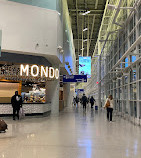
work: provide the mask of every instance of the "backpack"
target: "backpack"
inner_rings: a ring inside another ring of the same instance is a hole
[[[8,126],[5,122],[4,120],[0,120],[0,132],[3,132],[1,131],[6,132],[4,131],[9,128],[7,128]]]

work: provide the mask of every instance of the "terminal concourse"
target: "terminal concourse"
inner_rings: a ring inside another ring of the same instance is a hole
[[[141,158],[141,91],[141,0],[0,0],[0,158]]]

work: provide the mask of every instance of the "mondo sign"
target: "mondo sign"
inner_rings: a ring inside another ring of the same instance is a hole
[[[25,65],[21,64],[20,67],[20,76],[28,76],[30,75],[34,77],[40,77],[38,76],[43,77],[44,77],[52,79],[54,78],[58,79],[59,77],[59,70],[57,69],[52,68],[54,67],[47,67],[34,65],[30,66],[31,65]]]

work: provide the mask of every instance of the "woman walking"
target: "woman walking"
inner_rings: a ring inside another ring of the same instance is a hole
[[[109,95],[109,96],[106,100],[104,107],[105,108],[107,108],[107,120],[111,122],[112,122],[112,116],[114,103],[112,95]]]

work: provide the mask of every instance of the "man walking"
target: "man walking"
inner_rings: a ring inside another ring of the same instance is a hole
[[[11,102],[13,109],[13,120],[15,120],[15,116],[17,113],[17,117],[19,121],[19,111],[21,106],[22,108],[22,98],[19,94],[18,96],[18,91],[15,91],[15,95],[13,97],[12,95]]]
[[[95,101],[95,100],[92,95],[90,99],[91,107],[92,109]]]
[[[86,94],[83,94],[82,99],[83,109],[85,109],[86,110],[87,98],[85,95]]]

